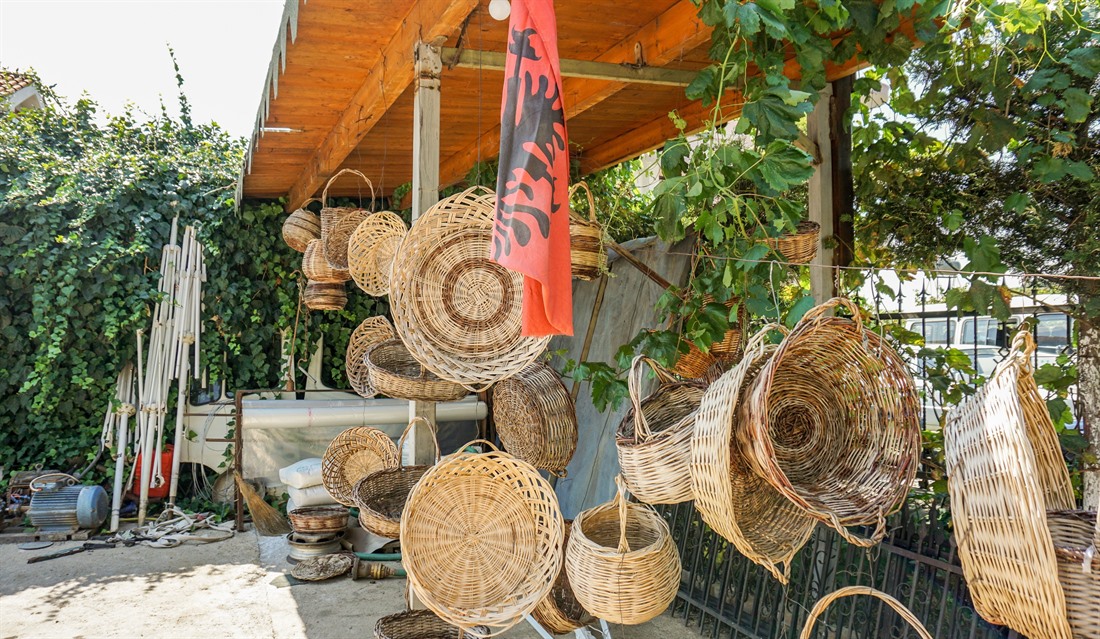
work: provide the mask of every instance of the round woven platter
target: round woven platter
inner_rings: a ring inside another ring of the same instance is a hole
[[[389,292],[390,271],[394,258],[408,229],[401,217],[389,211],[382,211],[369,216],[360,223],[352,233],[348,241],[348,262],[350,275],[360,289],[372,296],[383,296]]]
[[[398,466],[400,457],[396,445],[385,433],[375,428],[363,427],[355,427],[343,431],[330,444],[322,460],[322,482],[328,492],[336,501],[347,506],[355,506],[354,487],[358,481],[377,471]]]
[[[524,369],[545,350],[549,337],[525,337],[521,336],[522,276],[489,260],[496,197],[482,187],[474,187],[439,202],[420,217],[402,242],[393,263],[390,285],[390,300],[395,329],[413,357],[441,377],[479,391]]]
[[[496,384],[492,391],[492,405],[495,425],[505,450],[539,469],[546,470],[560,477],[565,476],[566,468],[576,449],[578,433],[575,405],[568,391],[553,368],[541,362],[536,362],[512,377]]]
[[[392,326],[386,318],[381,316],[374,316],[366,319],[353,331],[346,350],[345,369],[348,380],[353,390],[362,397],[368,398],[377,395],[377,390],[370,384],[369,370],[364,357],[368,349],[376,343],[393,338],[394,334]]]

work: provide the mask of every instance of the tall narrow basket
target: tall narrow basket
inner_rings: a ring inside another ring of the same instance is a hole
[[[369,370],[365,359],[365,355],[368,349],[375,344],[394,337],[393,327],[384,316],[374,316],[366,319],[353,331],[346,350],[345,369],[349,383],[354,391],[362,397],[374,397],[378,391],[370,384]]]
[[[565,470],[575,451],[578,439],[578,429],[574,402],[554,369],[544,363],[536,362],[513,376],[496,384],[492,390],[492,405],[495,425],[505,450],[539,469],[546,470],[560,477],[565,475]]]
[[[396,467],[380,470],[364,478],[357,483],[354,490],[356,503],[359,509],[359,521],[363,528],[378,536],[395,539],[400,537],[400,518],[409,494],[415,485],[431,466],[427,465],[405,465],[401,463]],[[427,418],[416,416],[407,426],[398,440],[397,447],[400,456],[405,439],[417,424],[427,427],[432,434],[432,440],[435,447],[437,462],[440,456],[435,426]]]
[[[341,432],[329,445],[322,459],[322,482],[329,494],[337,501],[346,506],[355,506],[354,486],[363,478],[379,470],[395,467],[399,464],[399,454],[395,444],[385,433],[378,429],[367,427],[354,427]]]
[[[370,180],[359,171],[345,168],[338,172],[329,179],[322,192],[321,229],[324,257],[332,268],[340,270],[348,270],[348,241],[355,228],[370,214],[369,210],[353,207],[328,207],[328,191],[332,184],[343,174],[352,174],[358,176],[370,188],[372,207],[375,199],[374,187]]]
[[[320,238],[320,217],[306,208],[312,202],[316,202],[316,199],[308,199],[284,221],[282,228],[282,238],[289,247],[298,252],[304,252],[310,241]]]
[[[584,281],[595,279],[607,270],[607,253],[604,242],[604,230],[597,220],[594,197],[588,185],[584,182],[579,182],[570,187],[570,198],[579,190],[584,189],[588,203],[588,214],[587,218],[571,211],[570,222],[570,248],[572,277]]]
[[[302,273],[311,281],[322,283],[335,283],[342,284],[352,278],[347,270],[333,269],[324,257],[322,240],[316,239],[308,243],[303,255],[302,264]]]

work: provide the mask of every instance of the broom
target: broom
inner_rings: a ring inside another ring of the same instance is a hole
[[[290,524],[279,512],[265,501],[254,488],[242,479],[238,472],[234,471],[234,479],[247,507],[257,531],[264,536],[275,536],[284,535],[291,532]]]

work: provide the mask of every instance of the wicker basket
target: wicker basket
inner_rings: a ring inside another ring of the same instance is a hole
[[[372,207],[375,199],[374,187],[370,180],[360,172],[353,169],[342,169],[328,180],[322,193],[322,207],[320,215],[324,257],[332,268],[340,270],[348,270],[348,242],[351,234],[359,224],[370,214],[369,210],[352,207],[327,207],[329,189],[334,181],[344,174],[352,174],[357,176],[370,187]]]
[[[344,283],[325,283],[308,281],[303,293],[303,301],[308,309],[320,311],[340,310],[345,307],[348,300]]]
[[[808,311],[753,381],[740,406],[738,438],[743,453],[756,472],[810,515],[835,528],[848,542],[865,547],[875,544],[886,534],[886,517],[901,506],[914,479],[921,448],[920,403],[912,377],[902,360],[878,335],[863,328],[858,308],[846,299],[835,298]],[[870,540],[847,531],[845,526],[874,526]],[[843,305],[851,311],[854,319],[827,316],[825,311]]]
[[[403,561],[411,588],[424,605],[444,619],[466,630],[481,624],[497,634],[520,622],[550,591],[561,567],[564,523],[553,487],[530,465],[496,449],[483,453],[454,453],[429,470],[412,489],[401,518]],[[479,440],[470,443],[482,443],[493,449],[492,444]]]
[[[781,254],[785,261],[794,264],[808,264],[817,256],[820,232],[820,225],[815,222],[804,221],[798,224],[795,233],[783,235],[777,238],[770,238],[764,241],[771,249]]]
[[[352,278],[347,270],[332,269],[324,257],[322,240],[316,239],[309,242],[304,252],[302,262],[302,273],[311,281],[323,283],[335,283],[342,284]]]
[[[287,514],[294,531],[300,533],[330,533],[342,532],[347,528],[348,520],[348,509],[340,506],[314,506],[294,509]]]
[[[399,463],[399,451],[391,438],[380,430],[368,427],[354,427],[341,432],[329,445],[322,459],[322,480],[326,489],[335,500],[346,506],[355,506],[354,486],[363,478],[382,469],[396,467]]]
[[[550,592],[531,612],[532,617],[546,630],[554,635],[567,634],[592,622],[594,619],[577,600],[569,581],[564,561]],[[563,554],[568,546],[572,524],[572,520],[565,520]]]
[[[691,441],[691,479],[696,508],[709,526],[732,543],[746,557],[766,568],[783,584],[788,583],[791,560],[808,540],[817,522],[753,471],[736,444],[737,411],[743,389],[749,384],[778,347],[764,342],[771,330],[787,331],[782,326],[773,324],[765,327],[751,339],[741,362],[710,385],[703,396]]]
[[[440,377],[462,384],[471,390],[480,391],[524,369],[545,350],[549,337],[525,337],[521,335],[522,276],[489,260],[496,197],[486,190],[475,187],[441,201],[419,217],[402,243],[393,264],[390,286],[390,300],[395,329],[414,358]]]
[[[626,500],[624,481],[617,477],[618,492],[614,500],[578,514],[572,526],[570,543],[566,550],[565,562],[567,574],[578,602],[591,614],[610,623],[627,624],[641,624],[661,614],[675,598],[681,579],[681,563],[666,522],[650,507]]]
[[[348,242],[348,262],[350,275],[360,289],[372,296],[382,296],[388,294],[391,268],[397,250],[408,231],[407,227],[401,217],[389,211],[382,211],[368,216],[353,231]]]
[[[682,353],[671,370],[671,372],[684,379],[699,379],[705,376],[707,371],[718,361],[713,355],[703,351],[695,344],[688,340],[682,340],[688,349],[686,353]]]
[[[514,376],[496,384],[492,391],[493,418],[501,441],[506,451],[540,469],[547,471],[564,478],[566,468],[575,451],[578,439],[578,429],[574,402],[555,370],[544,363],[536,362]]]
[[[632,406],[618,427],[616,442],[619,463],[626,486],[635,497],[648,504],[671,504],[692,500],[690,468],[691,450],[691,439],[696,417],[705,386],[695,382],[676,382],[653,360],[644,356],[636,356],[632,363],[628,381],[628,388]],[[640,399],[643,364],[648,364],[657,374],[661,385],[644,400]]]
[[[916,630],[921,639],[934,639],[929,632],[910,610],[893,597],[885,593],[866,586],[849,586],[837,590],[821,598],[814,606],[810,612],[798,639],[810,639],[813,634],[813,628],[818,619],[833,602],[844,597],[856,595],[868,595],[879,599],[888,605],[907,623]]]
[[[587,219],[571,212],[569,229],[570,237],[571,272],[573,278],[586,281],[594,279],[607,271],[607,254],[604,242],[604,232],[596,217],[596,208],[592,192],[585,182],[578,182],[569,189],[570,198],[579,190],[583,189],[587,196],[589,213]]]
[[[318,215],[305,208],[310,203],[318,200],[309,198],[301,207],[289,215],[282,227],[282,238],[289,247],[298,252],[304,252],[310,241],[320,238],[320,219]]]
[[[467,392],[463,386],[440,378],[420,364],[409,352],[400,339],[389,339],[372,345],[366,352],[364,358],[368,371],[370,385],[379,393],[393,398],[414,401],[434,401],[439,402],[456,400],[466,396]]]
[[[386,318],[381,316],[374,316],[366,319],[353,331],[346,350],[345,369],[349,383],[354,391],[359,395],[366,398],[374,397],[378,392],[370,383],[369,371],[365,358],[366,351],[375,344],[394,337],[393,327]]]
[[[715,342],[710,346],[709,353],[715,358],[729,360],[739,360],[742,353],[743,332],[742,327],[746,325],[747,319],[746,307],[737,296],[733,296],[723,304],[730,310],[736,305],[738,306],[738,321],[733,322],[721,340]],[[710,296],[705,296],[704,301],[711,304],[714,300]]]
[[[363,528],[378,536],[394,539],[399,538],[401,515],[410,491],[431,466],[427,465],[414,465],[406,466],[400,463],[397,467],[380,470],[359,481],[354,488],[355,500],[359,510],[359,522]],[[437,462],[440,456],[435,427],[431,421],[423,417],[417,416],[407,426],[398,441],[397,446],[399,453],[403,450],[404,441],[416,424],[423,424],[432,432]]]
[[[429,610],[412,610],[380,618],[375,627],[374,635],[375,639],[462,639],[471,635],[484,636],[489,635],[489,629],[482,626],[470,628],[465,633],[459,628],[445,621]]]
[[[1068,510],[1047,512],[1047,518],[1058,566],[1058,575],[1065,599],[1067,616],[1074,639],[1100,638],[1100,520],[1096,511]]]

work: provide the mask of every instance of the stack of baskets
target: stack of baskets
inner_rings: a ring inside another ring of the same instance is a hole
[[[354,498],[359,511],[358,519],[363,528],[378,536],[394,539],[400,537],[400,519],[408,496],[414,486],[431,467],[427,465],[414,465],[406,466],[400,462],[396,467],[383,469],[373,473],[360,480],[354,487]],[[399,439],[397,445],[398,452],[402,451],[405,439],[413,430],[414,426],[420,425],[429,429],[433,435],[437,462],[440,455],[433,424],[425,418],[419,416],[411,420]]]
[[[356,506],[354,488],[360,480],[379,470],[396,467],[399,463],[399,452],[393,441],[381,430],[368,427],[355,427],[343,431],[330,443],[322,460],[322,481],[325,488],[336,501],[347,506]]]

